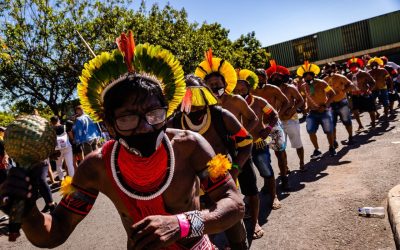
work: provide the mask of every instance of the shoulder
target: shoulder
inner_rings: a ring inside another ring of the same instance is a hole
[[[347,82],[348,80],[349,79],[345,76],[341,74],[335,73],[334,75],[337,79]]]
[[[86,156],[77,169],[77,171],[74,176],[74,183],[78,184],[78,185],[83,187],[88,188],[99,190],[100,180],[99,176],[103,176],[106,170],[105,166],[105,162],[106,158],[101,154],[101,149],[97,149],[97,150],[93,152]]]
[[[270,84],[266,84],[264,88],[267,89],[269,90],[267,91],[270,91],[281,92],[280,88],[276,86]]]
[[[325,81],[320,79],[314,79],[314,81],[317,85],[318,84],[322,86],[325,86],[329,84]]]
[[[212,153],[214,152],[212,148],[205,138],[201,135],[197,133],[187,130],[174,129],[168,128],[166,132],[171,141],[172,145],[174,149],[184,149],[187,154],[190,155],[194,152],[199,153],[207,151],[208,152]]]
[[[253,96],[253,97],[255,101],[255,103],[257,103],[259,105],[264,106],[269,104],[268,101],[261,97],[257,96]]]

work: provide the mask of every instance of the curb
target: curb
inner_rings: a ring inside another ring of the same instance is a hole
[[[398,249],[400,249],[400,185],[397,185],[389,191],[388,196],[388,215],[394,237],[395,242],[397,250]]]

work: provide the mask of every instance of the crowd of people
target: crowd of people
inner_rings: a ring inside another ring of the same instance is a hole
[[[265,234],[258,222],[260,206],[259,191],[272,197],[271,208],[275,210],[283,207],[277,196],[277,183],[285,190],[290,190],[290,171],[286,151],[288,141],[297,152],[299,171],[307,171],[301,134],[299,113],[305,118],[307,132],[314,148],[311,160],[320,159],[322,155],[317,136],[319,125],[326,135],[329,146],[329,155],[334,157],[339,146],[336,131],[339,116],[348,133],[347,146],[357,143],[353,133],[352,115],[358,123],[357,132],[366,131],[359,114],[367,111],[371,117],[370,130],[376,128],[376,118],[390,119],[394,112],[394,102],[399,100],[399,66],[384,57],[351,58],[344,64],[328,63],[322,67],[306,61],[293,77],[288,69],[271,60],[269,68],[252,71],[247,69],[234,69],[228,61],[213,56],[211,49],[207,51],[205,60],[198,65],[194,73],[185,75],[174,55],[160,47],[147,44],[134,45],[133,36],[131,32],[117,38],[118,50],[102,53],[85,65],[77,91],[82,105],[76,108],[76,121],[61,125],[58,117],[51,117],[51,123],[56,131],[58,156],[55,162],[59,180],[64,180],[62,166],[64,161],[73,183],[63,185],[63,198],[58,206],[51,200],[46,201],[48,214],[41,213],[34,204],[25,216],[23,229],[31,243],[41,247],[53,247],[63,243],[82,219],[90,212],[99,192],[109,197],[117,208],[127,233],[129,249],[215,249],[215,235],[224,233],[230,249],[249,249],[249,243],[243,219],[245,212],[251,223],[251,240],[260,238]],[[11,171],[0,189],[0,194],[14,195],[26,199],[33,190],[26,188],[26,181],[17,170]],[[103,121],[111,138],[98,150],[99,127],[95,122]],[[272,167],[270,149],[274,151],[277,160],[281,184],[276,182],[277,178]],[[257,186],[256,169],[265,183],[261,189]],[[384,108],[384,113],[380,114],[377,107],[380,103]],[[16,192],[16,186],[25,192]]]

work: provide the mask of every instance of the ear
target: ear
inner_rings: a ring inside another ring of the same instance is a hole
[[[105,121],[105,126],[111,137],[114,138],[116,137],[116,132],[114,128],[114,125],[109,123],[110,122]]]

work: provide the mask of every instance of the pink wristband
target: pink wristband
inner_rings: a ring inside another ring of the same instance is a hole
[[[190,223],[186,216],[187,215],[181,214],[176,215],[176,216],[178,220],[180,228],[180,237],[183,238],[187,237],[189,235],[190,227]]]

